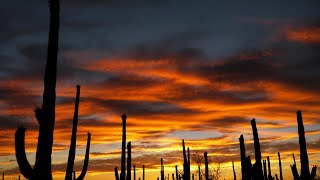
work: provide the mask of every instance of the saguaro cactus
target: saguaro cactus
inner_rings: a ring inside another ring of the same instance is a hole
[[[268,178],[269,180],[273,180],[274,178],[272,175],[271,171],[270,160],[269,156],[267,156],[268,168]]]
[[[301,173],[300,178],[297,171],[296,163],[294,158],[294,163],[291,167],[294,178],[295,179],[300,179],[307,180],[315,178],[317,166],[313,166],[311,174],[310,175],[309,168],[309,163],[307,149],[306,144],[304,127],[303,122],[302,115],[301,111],[297,111],[297,115],[298,131],[299,136],[300,154],[301,169]]]
[[[281,159],[280,154],[280,152],[278,152],[279,168],[280,178],[280,180],[283,180],[282,167]]]
[[[57,59],[58,51],[59,20],[60,4],[60,0],[49,0],[50,10],[50,27],[48,43],[46,69],[45,67],[44,86],[43,101],[42,108],[39,107],[35,108],[35,113],[39,126],[38,144],[37,148],[35,164],[33,170],[26,157],[24,146],[25,146],[24,140],[25,134],[25,128],[21,127],[18,128],[15,135],[15,148],[17,161],[21,172],[24,177],[28,179],[52,180],[51,165],[51,159],[53,140],[53,136],[55,120],[55,109],[56,91],[55,93],[56,85]]]
[[[240,135],[239,142],[240,142],[240,146],[241,166],[242,180],[249,180],[248,173],[247,165],[246,160],[246,152],[245,148],[244,139],[243,135]]]
[[[69,152],[68,161],[65,178],[65,180],[72,180],[72,175],[74,166],[74,162],[76,150],[76,137],[78,122],[78,115],[80,96],[80,87],[78,84],[76,88],[77,89],[76,96],[74,114],[73,121],[72,134]],[[92,134],[88,133],[87,142],[86,153],[83,167],[82,171],[80,175],[76,180],[83,180],[83,179],[85,176],[87,170],[89,159],[90,145],[91,135]]]
[[[253,133],[254,143],[255,155],[255,159],[256,161],[254,165],[254,171],[257,179],[263,179],[262,165],[261,160],[261,153],[259,139],[258,133],[256,125],[255,119],[252,119],[251,122],[252,129]]]
[[[122,147],[121,164],[121,169],[120,180],[125,180],[126,175],[125,170],[125,166],[126,154],[125,156],[126,148],[126,120],[127,116],[126,115],[122,115]]]
[[[264,180],[268,180],[267,169],[266,160],[263,160],[263,170]]]
[[[183,164],[184,170],[183,179],[186,180],[190,180],[190,156],[189,147],[188,150],[188,154],[186,154],[185,145],[184,140],[182,140],[183,152],[184,163]]]
[[[234,161],[232,161],[232,166],[233,170],[234,180],[238,179],[236,178],[236,174],[234,166]]]
[[[127,147],[127,151],[128,149],[127,154],[128,152],[127,165],[127,180],[131,180],[131,161],[132,163],[131,156],[131,142],[128,142]]]
[[[209,180],[209,174],[208,165],[208,161],[207,152],[204,152],[205,166],[205,180]]]
[[[137,166],[133,165],[134,173],[134,180],[136,180],[136,167]]]
[[[165,180],[164,173],[163,159],[161,157],[161,173],[160,171],[161,175],[161,180]]]
[[[142,169],[143,167],[143,180],[145,180],[145,166],[143,165]]]

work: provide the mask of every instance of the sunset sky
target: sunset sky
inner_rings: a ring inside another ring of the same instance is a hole
[[[146,179],[156,179],[160,174],[160,158],[164,158],[165,174],[173,173],[175,164],[181,171],[183,160],[181,141],[183,138],[193,154],[197,151],[202,155],[206,150],[213,161],[222,161],[222,179],[233,179],[231,161],[235,162],[237,177],[241,178],[239,136],[244,135],[247,152],[254,162],[253,139],[250,119],[256,118],[263,159],[270,155],[273,174],[278,173],[277,151],[281,152],[284,175],[286,179],[292,179],[290,166],[293,162],[291,153],[295,153],[300,174],[300,166],[296,111],[301,110],[303,114],[310,165],[320,165],[320,1],[255,1],[169,0],[61,0],[61,21],[58,66],[56,120],[52,158],[54,179],[64,179],[68,153],[70,142],[76,85],[81,85],[81,93],[77,139],[77,153],[75,168],[79,175],[82,168],[88,131],[92,133],[91,150],[87,180],[114,179],[113,167],[120,168],[121,144],[121,114],[127,114],[127,140],[132,142],[133,163],[137,168],[137,177],[142,177],[142,164],[146,166]],[[23,125],[28,129],[26,133],[26,150],[30,164],[34,164],[37,144],[38,126],[33,109],[42,104],[43,82],[48,37],[49,11],[47,0],[11,0],[1,2],[0,12],[0,171],[9,176],[16,177],[20,174],[14,153],[14,133],[19,125]],[[197,164],[191,160],[191,171],[195,173]]]

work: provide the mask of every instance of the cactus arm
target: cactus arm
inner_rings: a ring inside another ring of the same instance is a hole
[[[88,132],[87,139],[87,143],[85,157],[83,166],[82,171],[80,175],[77,179],[78,180],[83,180],[86,174],[88,168],[89,158],[90,150],[91,134],[92,133]]]
[[[318,166],[313,166],[311,173],[311,177],[310,175],[311,179],[314,179],[316,175],[317,167]]]
[[[302,115],[301,111],[297,111],[297,115],[298,131],[299,136],[300,154],[301,169],[301,173],[300,175],[302,179],[308,179],[310,178],[309,165],[308,155],[307,151],[305,135],[304,127],[303,122]]]
[[[25,149],[25,133],[26,129],[23,127],[19,127],[16,132],[15,135],[15,150],[17,162],[19,166],[19,168],[23,176],[27,179],[32,179],[33,175],[33,171],[27,159]]]
[[[76,151],[76,137],[78,121],[78,115],[79,103],[80,91],[80,87],[81,86],[77,85],[76,97],[75,102],[75,107],[74,112],[73,123],[71,139],[69,153],[68,158],[68,162],[66,171],[65,180],[70,180],[72,179],[72,175],[74,164],[75,155]]]
[[[116,166],[114,170],[115,174],[115,179],[118,180],[119,180],[118,168]]]
[[[128,155],[127,162],[127,180],[131,180],[131,161],[132,163],[131,156],[131,142],[128,142],[127,145],[127,151]]]
[[[298,180],[300,178],[297,170],[296,164],[294,164],[290,166],[291,168],[294,179],[294,180]]]

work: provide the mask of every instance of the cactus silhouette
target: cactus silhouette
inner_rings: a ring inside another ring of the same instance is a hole
[[[254,175],[253,173],[254,179],[263,179],[262,165],[261,160],[261,153],[259,140],[258,133],[255,120],[256,119],[252,119],[251,122],[252,129],[253,133],[254,143],[255,155],[255,159],[256,161],[253,166],[254,168]]]
[[[267,156],[268,168],[268,178],[269,180],[273,180],[274,178],[272,175],[271,171],[270,160],[269,156]]]
[[[127,178],[126,175],[126,171],[125,173],[126,167],[126,161],[125,163],[126,157],[126,122],[127,116],[125,115],[123,115],[121,116],[122,120],[122,143],[121,160],[121,165],[120,180],[131,180],[131,162],[132,164],[131,155],[131,142],[128,142],[127,149],[128,147],[127,169]],[[118,170],[116,166],[115,171],[115,175],[116,179],[119,178]],[[135,165],[134,167],[134,174],[135,172]]]
[[[184,180],[190,180],[190,152],[188,147],[187,154],[186,153],[184,140],[182,140],[183,152],[183,156],[184,160],[183,167],[184,172],[183,177]]]
[[[243,135],[240,135],[239,142],[240,142],[240,146],[241,166],[242,180],[247,180],[249,179],[248,172],[249,170],[247,164],[246,152],[245,148],[244,139]]]
[[[128,149],[127,154],[128,152],[127,165],[127,180],[131,180],[131,161],[132,163],[131,156],[131,142],[128,142],[127,147],[127,151]]]
[[[267,169],[266,165],[267,166],[266,164],[266,160],[263,160],[263,172],[264,180],[268,180]]]
[[[119,180],[118,168],[116,166],[114,169],[115,175],[115,179],[118,180]]]
[[[142,175],[143,179],[144,180],[145,180],[145,166],[143,165],[142,169],[143,167],[143,175],[142,173],[143,177]]]
[[[20,170],[23,176],[27,179],[33,179],[50,180],[52,179],[51,164],[51,159],[53,140],[53,136],[55,120],[55,109],[56,91],[55,93],[56,85],[57,59],[58,51],[59,20],[60,2],[59,0],[49,0],[50,12],[50,26],[48,43],[47,54],[47,59],[44,78],[44,84],[43,103],[41,108],[39,107],[35,108],[35,115],[39,125],[39,130],[38,143],[37,147],[35,164],[33,168],[30,165],[26,157],[25,150],[25,128],[21,127],[18,128],[15,135],[15,148],[17,161]]]
[[[122,115],[122,146],[121,163],[121,169],[120,180],[125,180],[126,175],[125,172],[125,164],[126,154],[125,156],[126,148],[126,120],[127,116],[126,115]]]
[[[316,175],[316,171],[317,167],[315,166],[313,166],[311,173],[310,175],[309,167],[309,163],[307,150],[305,137],[305,133],[304,128],[302,115],[301,111],[297,111],[297,115],[298,131],[299,138],[300,152],[301,173],[300,176],[299,176],[296,165],[295,159],[293,153],[294,163],[295,164],[291,165],[292,172],[294,179],[301,179],[305,180],[314,179]]]
[[[208,161],[207,152],[204,152],[205,167],[205,180],[209,180],[209,176]]]
[[[161,157],[161,169],[160,173],[161,177],[160,175],[161,179],[161,180],[165,180],[164,173],[163,159]]]
[[[278,152],[279,168],[280,178],[280,180],[283,180],[282,167],[281,159],[280,154],[280,152]]]
[[[232,161],[232,166],[233,170],[234,180],[238,179],[236,178],[236,174],[234,166],[234,161]]]
[[[71,139],[69,152],[68,161],[65,178],[65,180],[72,180],[72,175],[74,168],[74,163],[76,148],[76,137],[78,122],[78,115],[80,96],[80,87],[81,86],[77,85],[76,90],[76,96],[74,114],[73,121],[72,134]],[[79,177],[77,178],[73,177],[77,180],[83,180],[87,171],[88,164],[89,160],[90,144],[91,139],[91,135],[92,134],[88,133],[87,142],[86,153],[83,168],[81,173]]]

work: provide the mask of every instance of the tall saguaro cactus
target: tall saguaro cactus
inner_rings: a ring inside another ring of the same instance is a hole
[[[279,168],[280,178],[280,180],[283,180],[282,167],[281,159],[280,154],[280,152],[278,152]]]
[[[65,180],[72,180],[72,175],[74,168],[74,162],[76,150],[76,137],[78,122],[79,100],[80,102],[80,87],[78,84],[76,88],[77,89],[76,96],[74,113],[73,122],[72,133],[70,147],[69,151],[68,162],[66,172]],[[90,144],[91,138],[91,134],[89,133],[88,132],[87,143],[85,158],[83,168],[81,173],[79,177],[74,179],[78,180],[83,180],[86,174],[87,169],[89,160]]]
[[[242,136],[241,134],[239,139],[240,145],[240,150],[241,162],[241,166],[242,180],[248,180],[249,178],[248,179],[247,169],[246,156],[246,152],[245,147],[243,134]]]
[[[207,152],[204,152],[205,167],[205,180],[209,180],[209,174],[208,161]]]
[[[252,129],[253,133],[254,143],[255,155],[255,159],[256,161],[254,165],[254,169],[255,175],[257,179],[263,179],[262,165],[261,160],[261,153],[259,139],[258,133],[256,125],[256,123],[255,119],[252,119],[251,122]]]
[[[126,148],[126,120],[127,116],[126,115],[122,115],[122,147],[121,164],[121,169],[120,180],[125,180],[126,175],[125,170],[125,166],[126,154],[125,156]]]
[[[18,128],[15,135],[15,148],[16,156],[20,171],[25,178],[30,179],[52,180],[51,163],[51,159],[53,140],[53,136],[55,121],[55,116],[56,84],[57,62],[58,51],[59,21],[60,4],[60,0],[49,0],[50,12],[50,26],[48,43],[47,54],[47,59],[44,78],[44,86],[43,101],[42,108],[38,107],[34,110],[39,126],[39,130],[38,141],[35,164],[33,170],[26,157],[25,150],[25,128],[21,127]]]
[[[131,161],[132,163],[131,156],[131,142],[128,142],[127,147],[128,158],[127,159],[127,178],[125,179],[130,180],[131,180]]]
[[[188,147],[188,154],[186,154],[185,145],[184,140],[182,140],[183,152],[183,156],[184,160],[183,167],[184,171],[183,178],[185,180],[190,180],[190,152]]]
[[[307,180],[315,178],[317,166],[313,166],[311,174],[310,175],[309,167],[309,163],[307,149],[306,144],[304,127],[303,122],[302,115],[301,111],[297,111],[297,115],[298,131],[299,137],[300,153],[301,171],[300,178],[298,174],[296,164],[294,159],[294,163],[291,167],[294,178],[295,179],[300,179]]]
[[[161,173],[160,171],[161,175],[161,180],[165,180],[164,173],[163,159],[161,157]]]

